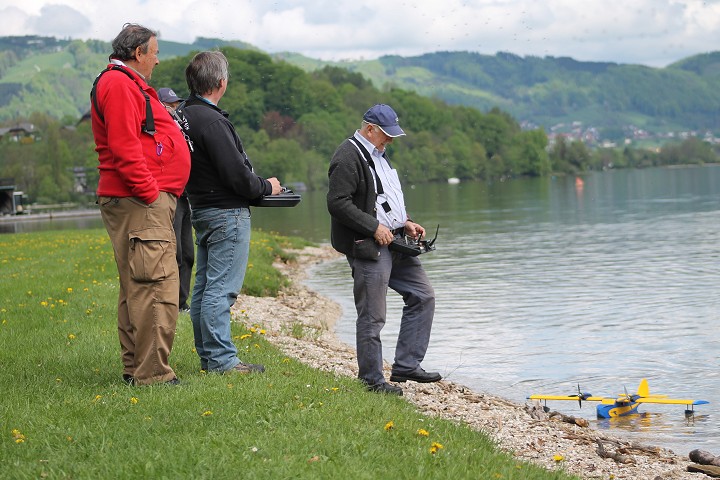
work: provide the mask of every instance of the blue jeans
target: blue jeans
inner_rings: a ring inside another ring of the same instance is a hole
[[[190,314],[193,325],[195,345],[196,350],[200,358],[202,369],[209,372],[221,372],[231,369],[240,363],[237,354],[237,349],[231,338],[231,319],[230,310],[242,288],[248,260],[251,230],[250,210],[246,208],[230,209],[204,208],[192,210],[191,218],[196,234],[196,277],[192,295]]]

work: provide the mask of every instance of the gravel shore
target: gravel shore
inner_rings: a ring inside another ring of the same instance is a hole
[[[553,470],[560,468],[586,479],[668,480],[673,479],[703,480],[711,478],[703,474],[687,472],[687,468],[691,463],[684,451],[682,456],[666,449],[633,443],[573,422],[571,418],[549,417],[541,409],[529,404],[521,405],[486,392],[477,392],[457,383],[444,380],[433,384],[406,383],[402,385],[405,398],[425,414],[462,422],[491,436],[501,448],[512,453],[515,457]],[[267,338],[287,354],[313,367],[340,375],[356,377],[357,371],[354,348],[338,340],[334,334],[334,325],[341,315],[340,306],[303,286],[303,279],[312,265],[338,257],[337,253],[329,246],[307,248],[296,252],[297,262],[275,265],[291,280],[291,286],[275,298],[240,296],[233,308],[236,320],[262,326],[267,332]],[[389,365],[386,364],[386,378],[389,378]]]

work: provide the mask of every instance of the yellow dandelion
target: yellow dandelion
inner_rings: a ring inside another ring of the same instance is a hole
[[[249,329],[251,333],[254,333],[258,330],[254,327],[252,327]]]
[[[336,392],[339,391],[339,388],[337,387],[333,387],[330,389],[332,392]]]
[[[102,395],[99,395],[99,394],[95,396],[93,401],[96,402],[98,402],[101,398],[102,400]]]
[[[24,434],[23,434],[17,429],[13,429],[11,432],[14,440],[16,444],[24,443],[26,438]]]
[[[417,432],[417,434],[421,436],[427,437],[429,436],[429,432],[423,429],[418,429]]]
[[[264,329],[262,329],[258,332],[262,335],[265,335],[266,334],[266,330]]]
[[[66,440],[69,442],[72,442],[73,441],[73,437],[71,436],[66,436]]]
[[[134,397],[131,397],[130,399],[130,403],[134,405],[138,403],[139,402],[138,398]]]
[[[77,337],[73,334],[71,333],[67,335],[67,338],[71,340],[75,339]]]
[[[41,300],[40,305],[44,307],[48,306],[48,303],[46,301],[42,301]]]
[[[208,411],[203,412],[201,415],[201,416],[206,417],[213,415],[213,412],[208,410]]]
[[[390,421],[385,424],[384,429],[385,431],[389,431],[393,429],[394,427],[394,422],[392,421]]]
[[[564,460],[564,456],[563,456],[559,454],[555,454],[553,457],[553,460],[556,462],[560,462]]]
[[[55,379],[57,383],[61,383],[62,381],[62,379],[58,377],[58,378]]]
[[[244,334],[240,336],[240,340],[242,340],[252,337],[252,335],[250,334]]]
[[[72,287],[68,287],[67,290],[68,293],[72,293],[73,292],[73,288]]]
[[[439,450],[444,448],[445,447],[441,444],[437,442],[433,442],[431,445],[430,449],[430,453],[433,454],[437,453]]]
[[[284,363],[289,363],[290,361],[290,359],[289,358],[285,358],[281,361]]]
[[[27,291],[27,295],[30,296],[32,295],[32,291]]]

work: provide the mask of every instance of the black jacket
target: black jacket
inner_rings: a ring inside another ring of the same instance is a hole
[[[376,215],[376,196],[373,176],[369,166],[357,149],[350,141],[346,140],[338,147],[331,160],[328,174],[329,178],[329,185],[327,197],[327,207],[331,217],[331,244],[338,251],[345,254],[352,254],[353,241],[368,238],[372,238],[379,224]]]
[[[189,125],[188,135],[192,141],[194,150],[191,155],[191,169],[190,176],[186,189],[192,208],[235,208],[248,207],[251,201],[272,192],[271,183],[253,172],[251,163],[244,151],[242,143],[226,112],[192,95],[180,110],[187,120]]]

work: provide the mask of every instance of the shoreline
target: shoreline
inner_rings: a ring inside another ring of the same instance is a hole
[[[689,459],[664,448],[630,442],[613,435],[565,421],[556,416],[551,419],[542,410],[529,404],[521,405],[487,392],[478,392],[452,381],[442,380],[431,384],[406,383],[402,385],[405,399],[415,405],[421,413],[463,423],[490,436],[502,450],[509,452],[516,458],[553,470],[561,469],[587,479],[677,480],[711,478],[702,474],[688,472]],[[236,320],[259,325],[267,330],[267,339],[286,354],[314,368],[353,378],[357,376],[355,349],[339,340],[333,329],[342,312],[340,305],[307,288],[303,283],[310,267],[340,256],[331,246],[324,246],[293,251],[297,260],[291,264],[279,263],[273,265],[290,279],[290,286],[275,297],[255,297],[240,295],[232,310]],[[385,372],[388,379],[390,366],[385,362]]]

